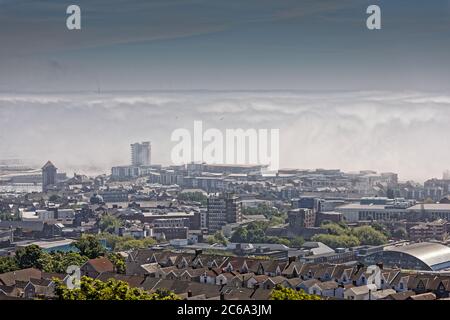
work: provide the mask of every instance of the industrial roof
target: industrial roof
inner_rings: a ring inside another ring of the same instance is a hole
[[[370,204],[350,203],[349,204],[345,204],[336,208],[336,210],[342,210],[342,209],[346,210],[350,209],[359,210],[384,210],[386,209],[386,205],[381,205],[375,204],[377,205]]]
[[[408,208],[408,210],[422,210],[422,208],[425,210],[433,210],[437,211],[442,210],[450,210],[450,204],[438,203],[428,204],[428,203],[426,204],[417,204],[413,206]]]
[[[430,267],[431,269],[436,270],[440,269],[439,266],[443,264],[450,264],[450,247],[438,243],[422,242],[420,243],[415,243],[411,244],[392,247],[386,247],[384,251],[398,252],[412,256],[420,260]]]

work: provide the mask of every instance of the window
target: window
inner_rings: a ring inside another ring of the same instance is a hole
[[[420,281],[417,286],[417,289],[421,291],[425,290],[425,287],[423,282],[421,281]]]

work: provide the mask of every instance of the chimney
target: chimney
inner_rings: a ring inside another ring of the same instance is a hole
[[[202,254],[202,249],[196,249],[195,252],[195,258],[200,255]]]
[[[187,295],[188,298],[192,297],[192,291],[190,290],[188,290]]]
[[[221,301],[225,300],[225,295],[222,291],[220,294],[220,300],[223,300]]]
[[[289,265],[294,262],[296,261],[296,257],[294,256],[292,256],[288,258],[288,265]]]

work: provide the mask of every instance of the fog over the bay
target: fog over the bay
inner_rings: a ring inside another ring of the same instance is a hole
[[[441,177],[443,170],[450,168],[450,95],[446,94],[407,91],[403,92],[251,92],[241,92],[186,91],[182,92],[140,92],[41,94],[0,94],[0,159],[11,158],[23,158],[37,166],[51,159],[61,171],[91,174],[110,173],[110,166],[130,164],[129,144],[133,142],[150,140],[152,144],[152,163],[171,165],[170,152],[175,143],[170,140],[171,133],[178,128],[185,128],[192,131],[194,120],[202,120],[204,128],[216,128],[221,130],[239,128],[247,129],[252,128],[280,129],[280,168],[339,168],[345,171],[365,170],[388,171],[398,172],[401,180],[412,179],[420,181],[433,177]]]

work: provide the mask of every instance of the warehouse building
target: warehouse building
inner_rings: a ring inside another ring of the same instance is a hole
[[[386,267],[416,270],[433,271],[441,271],[450,269],[450,248],[444,245],[438,243],[424,242],[408,244],[385,247],[383,251],[374,253],[365,257],[364,263],[369,264],[382,264]]]

